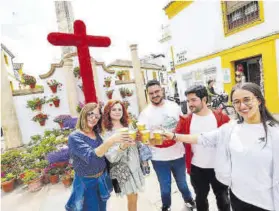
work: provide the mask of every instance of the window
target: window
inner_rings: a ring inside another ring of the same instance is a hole
[[[152,76],[153,74],[153,80],[157,80],[157,76],[156,71],[153,71]]]
[[[128,70],[123,71],[124,73],[124,79],[125,81],[129,81],[130,79],[130,71]]]
[[[8,56],[4,54],[4,59],[7,66],[9,65]]]
[[[227,35],[231,33],[232,32],[236,32],[240,29],[244,29],[248,27],[253,26],[262,22],[263,22],[263,2],[261,1],[222,1],[222,6],[224,22],[224,26],[225,34]]]

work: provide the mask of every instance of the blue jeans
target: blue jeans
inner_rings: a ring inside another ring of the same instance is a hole
[[[164,207],[170,207],[171,205],[171,172],[172,172],[179,190],[181,193],[184,200],[185,201],[192,199],[192,196],[187,184],[186,179],[186,175],[185,158],[183,157],[175,160],[165,161],[152,161],[153,167],[157,175],[158,180],[160,185],[161,194],[161,198],[163,206]]]

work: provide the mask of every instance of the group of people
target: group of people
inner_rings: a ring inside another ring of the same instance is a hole
[[[234,88],[230,95],[232,103],[238,114],[238,121],[230,121],[229,117],[218,110],[211,111],[207,106],[208,98],[208,89],[203,86],[193,86],[186,91],[187,102],[191,113],[182,116],[180,106],[164,99],[162,88],[157,80],[147,82],[146,89],[151,103],[139,114],[138,121],[151,131],[164,128],[164,144],[155,146],[152,135],[148,147],[152,155],[151,163],[159,181],[162,204],[162,211],[169,211],[171,207],[171,180],[173,176],[186,206],[191,209],[195,208],[199,211],[209,211],[209,206],[207,198],[211,186],[215,195],[219,211],[249,211],[279,210],[279,135],[278,122],[274,119],[265,106],[265,100],[258,85],[251,83],[245,83]],[[72,193],[66,205],[66,210],[74,210],[105,211],[107,201],[113,188],[117,195],[127,196],[128,211],[137,211],[138,193],[144,189],[144,175],[140,153],[142,144],[133,140],[126,130],[120,130],[128,127],[128,116],[126,108],[121,101],[112,100],[107,103],[102,114],[101,107],[94,103],[86,104],[81,112],[76,126],[77,130],[69,136],[68,143],[75,174]],[[186,178],[186,169],[190,176],[190,180],[195,192],[195,201],[187,185]]]

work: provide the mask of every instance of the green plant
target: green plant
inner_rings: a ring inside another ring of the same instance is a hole
[[[46,83],[50,86],[61,86],[62,84],[56,80],[54,79],[50,80]]]
[[[41,174],[33,170],[27,170],[24,172],[24,176],[23,179],[22,179],[25,184],[27,184],[32,181],[40,177],[41,175]]]
[[[54,96],[50,98],[45,102],[48,103],[52,103],[54,101],[60,100],[60,98],[58,96]]]
[[[106,81],[110,82],[112,79],[112,77],[110,76],[106,77],[105,77],[104,81]]]
[[[4,178],[1,178],[1,182],[3,183],[4,182],[10,181],[15,178],[17,177],[13,174],[11,173],[7,173],[9,174],[6,174]]]
[[[119,76],[121,76],[125,74],[126,73],[122,70],[118,71],[117,71],[116,75]]]
[[[23,74],[22,77],[22,84],[26,85],[35,84],[36,82],[36,81],[35,77],[31,76],[32,75]]]
[[[35,162],[35,167],[41,169],[42,169],[46,168],[49,164],[47,160],[42,160],[40,161],[36,163]]]
[[[33,135],[32,137],[31,135],[31,140],[36,143],[37,142],[40,140],[41,140],[41,135]]]
[[[73,72],[75,77],[80,77],[80,67],[75,67]]]
[[[31,119],[35,122],[40,122],[45,120],[48,119],[48,115],[41,113],[40,113],[36,115]]]
[[[46,103],[46,99],[45,98],[47,97],[42,98],[36,97],[38,98],[33,98],[32,100],[28,100],[27,103],[27,108],[31,108],[32,111],[36,110],[38,106],[40,106]]]

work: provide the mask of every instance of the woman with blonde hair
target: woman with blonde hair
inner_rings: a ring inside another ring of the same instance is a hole
[[[110,170],[110,174],[112,179],[116,179],[119,185],[120,190],[115,193],[120,196],[127,195],[128,205],[128,211],[137,211],[137,204],[138,192],[143,189],[144,183],[144,176],[141,169],[140,164],[140,160],[139,153],[136,143],[131,141],[129,142],[116,143],[105,153],[106,157],[113,167]],[[113,135],[118,133],[119,129],[128,127],[128,117],[127,110],[122,102],[117,100],[110,100],[106,105],[104,109],[103,122],[104,136],[104,141],[107,142]]]
[[[73,191],[65,207],[69,211],[83,211],[87,210],[94,211],[106,211],[106,203],[112,190],[111,180],[107,172],[107,167],[104,155],[115,143],[121,143],[129,140],[129,134],[124,132],[122,133],[118,133],[108,138],[104,144],[100,134],[102,130],[101,124],[102,120],[101,110],[97,103],[88,103],[83,108],[80,113],[76,127],[77,130],[71,133],[68,139],[68,143],[70,155],[75,173],[75,176],[73,184]]]

